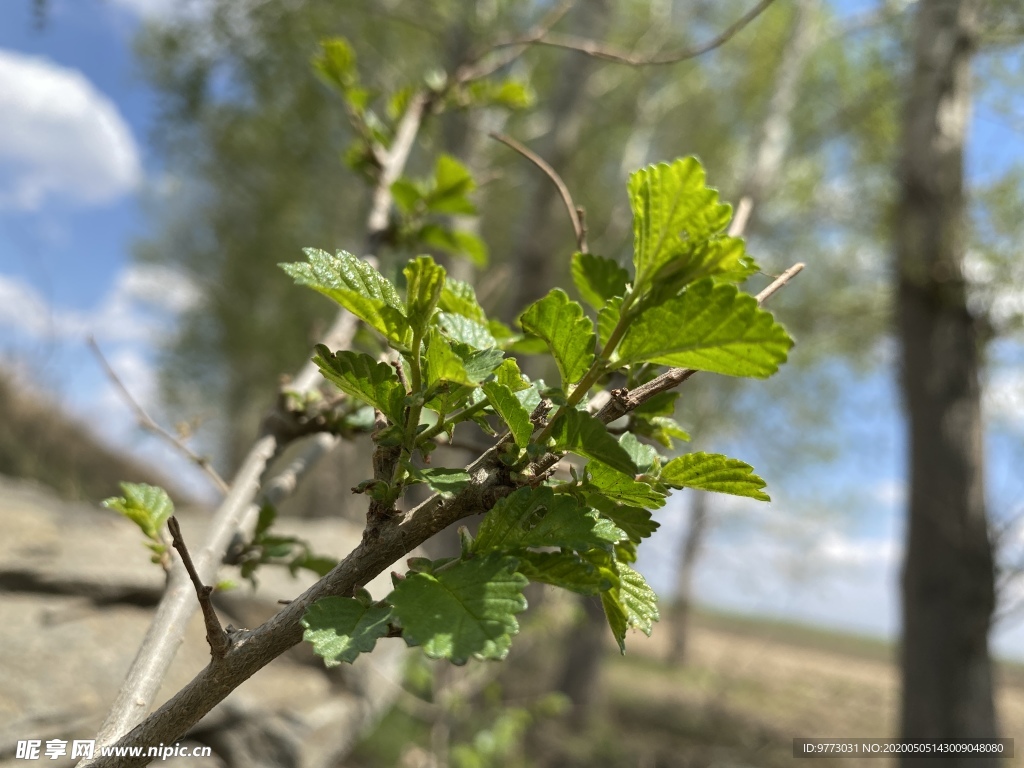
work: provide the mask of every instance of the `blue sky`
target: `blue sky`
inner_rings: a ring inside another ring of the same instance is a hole
[[[152,350],[196,295],[187,282],[168,271],[131,264],[130,244],[146,227],[138,195],[161,184],[161,168],[146,146],[155,113],[154,97],[136,71],[130,47],[132,36],[143,16],[171,12],[174,0],[51,0],[49,21],[41,31],[33,26],[30,0],[7,0],[0,11],[0,359],[29,382],[40,383],[108,440],[153,462],[199,494],[212,495],[208,482],[175,454],[140,432],[82,342],[87,333],[94,333],[119,374],[143,405],[156,410],[156,383]],[[771,488],[775,502],[766,506],[718,497],[708,555],[697,575],[700,597],[722,607],[787,616],[877,634],[894,635],[898,625],[897,581],[902,529],[902,434],[892,373],[884,370],[850,386],[842,417],[847,467],[839,478],[849,509],[837,514],[808,502],[796,478]],[[1017,479],[1024,425],[1019,348],[1010,345],[998,351],[1008,362],[997,371],[991,409],[1001,427],[989,436],[992,502],[1005,513],[1024,497],[1024,481]],[[982,104],[978,110],[971,152],[972,177],[985,178],[1021,156],[1021,137]],[[686,520],[680,497],[659,513],[668,535],[654,538],[641,566],[663,592],[672,583],[671,565]],[[1024,658],[1024,625],[1000,627],[993,642],[1000,653]]]

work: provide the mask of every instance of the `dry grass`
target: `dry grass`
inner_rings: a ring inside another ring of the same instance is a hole
[[[883,759],[810,759],[794,761],[791,742],[794,737],[837,737],[886,738],[896,734],[900,687],[892,647],[882,642],[803,627],[705,614],[696,622],[690,665],[676,668],[662,662],[667,648],[667,632],[656,633],[649,640],[640,635],[630,637],[627,657],[610,654],[603,671],[604,705],[599,721],[585,734],[548,733],[544,737],[544,766],[641,766],[645,768],[695,768],[701,766],[829,766],[882,768],[896,763]],[[1019,668],[1004,665],[999,672],[998,704],[1004,736],[1024,738],[1024,688]]]

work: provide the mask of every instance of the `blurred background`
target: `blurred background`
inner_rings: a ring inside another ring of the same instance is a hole
[[[589,608],[540,593],[509,664],[453,671],[412,656],[391,671],[390,693],[344,747],[310,756],[308,742],[287,758],[297,765],[771,765],[789,762],[793,736],[894,736],[899,722],[899,581],[907,525],[907,434],[901,405],[893,259],[903,110],[911,68],[917,3],[900,0],[778,0],[721,47],[678,64],[633,67],[548,46],[532,46],[499,74],[525,86],[487,108],[451,111],[423,125],[407,173],[428,176],[438,152],[456,155],[476,175],[479,216],[460,219],[487,247],[444,256],[450,273],[475,283],[483,306],[506,321],[553,285],[566,285],[575,239],[554,188],[533,165],[486,135],[499,130],[529,145],[559,171],[586,212],[592,251],[628,262],[633,234],[624,181],[643,164],[697,154],[726,200],[753,200],[747,247],[769,275],[801,260],[808,268],[771,303],[798,343],[787,366],[766,383],[699,375],[684,385],[675,417],[694,437],[690,448],[741,457],[768,481],[771,504],[680,491],[656,515],[662,529],[640,552],[639,568],[660,594],[663,617],[652,638],[631,637],[628,656],[582,635]],[[297,370],[333,315],[330,303],[294,287],[275,264],[299,259],[304,246],[363,252],[369,195],[347,149],[353,139],[343,103],[314,75],[310,62],[322,37],[348,38],[367,88],[387,94],[454,68],[482,46],[526,33],[553,5],[529,0],[408,2],[404,0],[6,0],[0,10],[0,517],[15,543],[0,562],[0,586],[14,599],[83,594],[73,575],[52,576],[52,550],[23,561],[42,508],[59,539],[64,519],[117,492],[121,480],[160,483],[199,520],[220,493],[189,460],[144,431],[85,341],[91,334],[137,402],[230,477],[273,401],[281,375]],[[990,634],[1001,734],[1024,736],[1024,628],[1020,571],[1024,564],[1024,262],[1018,255],[1024,236],[1024,16],[1013,2],[992,2],[972,65],[972,112],[965,151],[967,306],[981,321],[985,499],[996,566],[997,606]],[[715,37],[755,5],[737,0],[580,0],[554,30],[642,54],[680,50]],[[355,442],[328,458],[282,511],[319,550],[323,518],[362,514],[348,489],[368,474],[367,444]],[[5,702],[23,737],[72,728],[26,692]],[[207,733],[224,765],[259,759]],[[135,647],[128,641],[105,686],[112,693]],[[144,613],[151,596],[111,597]],[[88,715],[101,719],[108,699],[96,692]],[[130,557],[147,567],[145,550],[129,538]],[[380,254],[386,272],[403,254],[392,248]]]

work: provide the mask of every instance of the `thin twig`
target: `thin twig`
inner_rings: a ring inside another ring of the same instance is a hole
[[[567,210],[572,225],[579,250],[584,253],[588,253],[588,247],[586,239],[586,230],[580,213],[581,209],[576,206],[566,184],[550,164],[524,145],[512,138],[497,132],[490,132],[490,136],[514,150],[532,162],[546,174],[556,187]]]
[[[571,36],[558,36],[546,35],[538,37],[529,36],[497,44],[495,47],[510,46],[535,45],[554,47],[578,52],[614,63],[637,67],[645,66],[673,64],[698,57],[719,47],[726,43],[764,11],[775,0],[762,0],[754,8],[718,35],[706,42],[694,47],[674,52],[645,57],[619,50],[600,42]]]
[[[528,45],[544,37],[557,22],[561,20],[575,4],[575,0],[564,0],[547,14],[529,31],[522,37],[498,41],[490,45],[484,50],[471,58],[456,70],[454,79],[457,84],[465,84],[488,76],[510,64],[522,55]],[[490,61],[486,61],[487,56],[499,49],[513,47],[517,49],[495,57]]]
[[[120,392],[127,405],[134,412],[138,425],[143,429],[163,439],[204,471],[222,493],[226,494],[229,490],[229,485],[212,466],[207,458],[195,453],[180,439],[160,426],[131,394],[116,373],[104,355],[94,337],[89,335],[86,339],[88,345],[109,378]]]
[[[224,657],[230,644],[212,605],[211,598],[214,588],[204,584],[195,567],[182,535],[179,523],[175,517],[171,516],[167,522],[174,547],[178,552],[195,588],[199,604],[203,614],[207,638],[214,659],[219,659]]]

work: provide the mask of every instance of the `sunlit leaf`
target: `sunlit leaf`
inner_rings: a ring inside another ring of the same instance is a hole
[[[763,501],[770,501],[770,497],[762,490],[767,483],[753,472],[753,468],[744,462],[721,455],[700,452],[683,455],[672,460],[663,468],[660,477],[661,481],[670,486],[680,488],[691,488],[748,497]]]
[[[771,314],[759,308],[754,297],[739,292],[735,286],[706,279],[691,286],[681,295],[643,313],[628,328],[614,356],[613,365],[618,367],[637,362],[651,362],[669,366],[690,368],[730,375],[762,378],[772,375],[785,360],[793,343],[783,327],[775,322]]]

